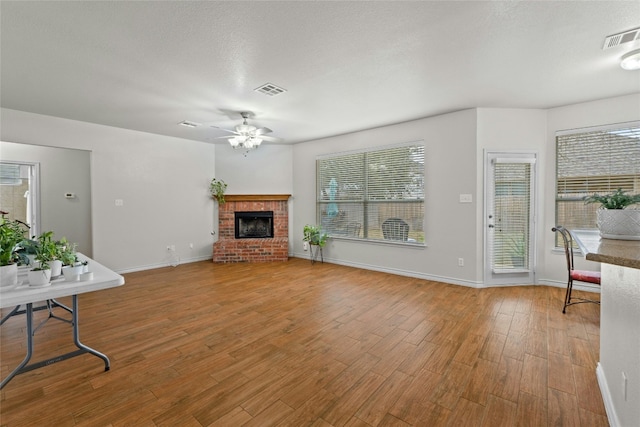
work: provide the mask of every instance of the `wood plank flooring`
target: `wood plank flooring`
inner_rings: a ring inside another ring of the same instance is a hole
[[[202,262],[124,275],[126,286],[79,296],[81,341],[110,356],[111,370],[104,373],[102,360],[87,354],[17,376],[1,391],[0,424],[4,426],[352,426],[608,426],[595,374],[599,351],[599,306],[590,303],[572,306],[562,315],[563,289],[540,286],[475,289],[329,264],[311,264],[309,260],[293,259],[287,262],[262,264],[217,264]],[[1,329],[1,368],[3,377],[25,357],[24,316],[11,318]],[[51,319],[36,335],[34,362],[72,349],[70,325]]]

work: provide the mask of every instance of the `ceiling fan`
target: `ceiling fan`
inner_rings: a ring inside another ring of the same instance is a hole
[[[258,148],[263,141],[277,142],[281,140],[281,138],[265,135],[272,132],[270,128],[262,127],[258,128],[247,123],[250,113],[248,112],[240,112],[244,122],[239,125],[235,126],[234,130],[226,129],[211,125],[210,126],[229,133],[232,135],[217,137],[219,138],[227,139],[232,147],[235,149],[244,149],[247,151]]]

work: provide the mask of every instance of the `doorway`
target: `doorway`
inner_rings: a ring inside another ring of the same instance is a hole
[[[2,161],[0,164],[0,210],[7,213],[6,218],[12,220],[19,220],[27,224],[30,228],[28,237],[39,235],[40,224],[39,217],[39,164],[35,163]]]
[[[535,199],[536,153],[485,152],[485,248],[484,281],[486,285],[531,284],[535,282],[536,261],[535,252]]]

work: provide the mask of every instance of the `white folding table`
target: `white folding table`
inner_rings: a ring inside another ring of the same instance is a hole
[[[81,343],[79,339],[78,310],[78,294],[102,290],[123,285],[125,281],[123,277],[95,261],[78,253],[79,260],[89,262],[89,269],[93,274],[92,280],[67,281],[63,278],[52,280],[51,285],[43,287],[29,287],[26,269],[20,269],[18,279],[18,286],[12,289],[0,290],[0,308],[14,307],[13,313],[18,310],[14,309],[25,304],[27,345],[27,353],[23,361],[1,382],[0,389],[4,387],[14,376],[26,372],[83,354],[90,353],[103,360],[105,364],[105,371],[110,370],[110,363],[107,356]],[[29,364],[33,351],[33,336],[34,332],[33,323],[33,304],[40,301],[47,301],[67,296],[72,296],[72,308],[63,307],[71,312],[71,321],[73,332],[73,340],[78,350],[57,356],[35,363]]]

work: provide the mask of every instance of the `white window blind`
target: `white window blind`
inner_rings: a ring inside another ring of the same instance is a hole
[[[317,158],[317,216],[323,230],[333,237],[372,240],[385,240],[409,244],[424,243],[424,142],[420,142],[355,152],[334,154]]]
[[[557,151],[556,156],[557,187],[556,204],[556,224],[572,229],[596,228],[596,216],[597,204],[584,205],[584,197],[594,194],[607,194],[619,188],[631,194],[640,193],[640,121],[592,129],[560,132],[556,134]],[[557,241],[556,246],[561,242]]]
[[[494,167],[494,174],[495,190],[493,211],[495,215],[495,234],[493,248],[492,267],[494,271],[506,272],[511,271],[525,271],[529,269],[529,248],[530,230],[531,172],[533,160],[519,163],[504,163],[497,158]]]

